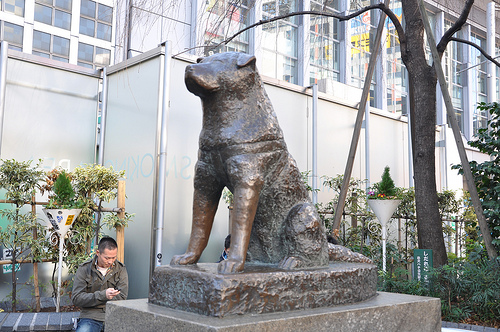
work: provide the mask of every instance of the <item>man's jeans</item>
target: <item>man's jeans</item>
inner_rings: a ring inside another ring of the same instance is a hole
[[[78,321],[77,325],[76,332],[99,332],[104,331],[104,322],[97,321],[92,319],[84,318],[79,318]]]

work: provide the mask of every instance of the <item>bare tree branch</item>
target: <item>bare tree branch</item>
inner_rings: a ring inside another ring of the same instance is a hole
[[[239,31],[235,34],[216,45],[210,46],[198,46],[193,48],[187,49],[184,51],[173,56],[176,56],[194,49],[203,47],[205,48],[214,49],[222,45],[226,45],[239,35],[249,30],[261,25],[284,19],[289,17],[305,15],[313,15],[331,17],[338,19],[340,21],[347,21],[369,10],[378,9],[384,12],[392,22],[398,34],[400,44],[403,48],[406,43],[406,40],[404,30],[397,17],[384,3],[380,3],[368,6],[348,15],[342,15],[335,13],[331,13],[320,11],[301,11],[273,17],[269,19],[261,20]]]
[[[449,42],[454,34],[461,29],[466,22],[469,15],[471,9],[474,3],[474,0],[466,0],[465,4],[460,16],[457,20],[444,34],[437,46],[438,53],[442,56]]]
[[[488,60],[492,62],[497,66],[500,67],[500,62],[497,61],[486,52],[486,51],[476,44],[472,42],[458,38],[452,37],[451,36],[450,41],[453,41],[463,43],[471,46],[475,48],[480,51],[483,56]]]

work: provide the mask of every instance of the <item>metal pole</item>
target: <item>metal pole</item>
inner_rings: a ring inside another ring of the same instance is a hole
[[[163,87],[163,92],[160,135],[159,162],[159,169],[157,189],[156,219],[155,238],[155,256],[156,260],[155,266],[160,266],[162,262],[162,246],[164,213],[165,207],[167,160],[167,134],[169,106],[170,98],[169,99],[170,85],[171,63],[171,52],[168,40],[165,44]]]
[[[105,136],[106,126],[107,106],[108,84],[107,71],[107,67],[102,68],[103,81],[102,92],[101,111],[100,134],[99,146],[98,161],[98,165],[104,165],[104,154]]]
[[[492,244],[492,240],[488,225],[484,216],[482,206],[478,194],[476,185],[474,181],[470,165],[466,153],[459,127],[454,110],[453,105],[437,49],[434,37],[423,2],[423,0],[419,0],[419,7],[426,32],[433,59],[433,65],[435,69],[445,103],[449,122],[453,131],[454,136],[469,191],[473,205],[483,237],[486,249],[490,259],[497,257],[496,251]]]
[[[7,72],[8,50],[8,42],[2,40],[0,43],[0,157],[1,155],[1,150],[3,134],[3,127],[5,108],[6,81],[7,77]]]
[[[412,120],[410,114],[410,112],[408,112],[408,123],[407,127],[408,135],[408,161],[409,169],[408,167],[409,173],[409,188],[414,187],[413,170],[413,166],[412,147],[411,126],[411,122]]]
[[[314,84],[312,87],[312,95],[313,99],[312,104],[312,190],[313,188],[312,195],[312,203],[317,205],[318,199],[318,195],[317,191],[318,187],[317,181],[318,177],[317,170],[317,124],[318,90],[318,85]]]
[[[491,55],[495,55],[495,34],[496,30],[495,23],[495,2],[491,1],[487,6],[487,53]],[[496,101],[496,90],[495,92],[496,84],[496,67],[494,63],[488,60],[487,69],[487,99],[488,103]]]
[[[385,19],[386,17],[385,13],[381,13],[372,54],[371,54],[360,103],[358,109],[352,140],[344,174],[343,182],[341,188],[335,213],[333,225],[333,229],[339,229],[340,224],[344,207],[353,166],[360,134],[364,114],[370,90],[371,82],[375,68],[377,56],[381,45],[382,34],[384,30]],[[385,0],[385,5],[388,6],[391,0]]]
[[[382,255],[383,261],[382,259],[383,265],[383,271],[386,272],[386,251],[387,233],[387,227],[385,223],[383,224],[382,225],[382,250],[383,250]]]
[[[369,108],[367,105],[365,108],[365,162],[366,186],[366,190],[367,192],[371,185],[370,170],[370,115]]]
[[[56,299],[56,312],[60,312],[60,292],[62,280],[62,274],[63,254],[64,234],[63,236],[60,232],[59,234],[59,249],[58,278],[58,283]]]

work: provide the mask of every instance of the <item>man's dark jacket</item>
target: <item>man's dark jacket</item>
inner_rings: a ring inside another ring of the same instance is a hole
[[[116,288],[120,289],[120,293],[111,300],[126,300],[128,293],[128,275],[125,266],[117,260],[104,277],[96,268],[96,264],[97,255],[94,258],[83,263],[79,267],[74,278],[73,288],[71,297],[73,304],[81,308],[80,318],[88,318],[104,322],[105,320],[105,308],[108,300],[106,297],[106,288]]]

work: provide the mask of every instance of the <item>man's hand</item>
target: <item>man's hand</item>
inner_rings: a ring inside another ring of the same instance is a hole
[[[112,298],[116,296],[120,293],[120,290],[116,290],[112,288],[108,288],[107,290],[106,288],[106,296],[108,300],[114,299]]]

